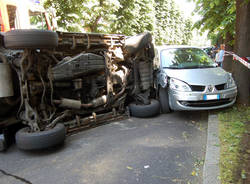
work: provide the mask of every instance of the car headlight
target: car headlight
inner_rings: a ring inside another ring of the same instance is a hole
[[[186,85],[186,83],[176,79],[171,78],[170,81],[170,89],[179,91],[186,92],[191,91],[191,89],[187,83]]]
[[[226,88],[232,88],[236,86],[235,82],[231,74],[230,73],[226,86]]]

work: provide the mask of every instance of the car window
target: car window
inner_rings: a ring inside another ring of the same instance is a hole
[[[161,66],[164,68],[173,68],[177,69],[192,68],[200,68],[215,67],[216,65],[213,61],[203,50],[196,48],[177,48],[173,49],[166,49],[161,51]]]

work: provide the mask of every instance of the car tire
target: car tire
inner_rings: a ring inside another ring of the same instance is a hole
[[[1,108],[0,115],[0,117],[4,117],[5,116],[11,111],[12,107],[5,103],[4,102],[4,101],[0,99],[0,107],[4,107],[5,108]]]
[[[150,100],[150,104],[146,105],[144,105],[133,103],[129,104],[130,115],[134,117],[144,118],[151,117],[158,115],[160,111],[160,104],[158,100],[152,99]]]
[[[16,134],[15,139],[16,137],[16,144],[19,149],[24,150],[39,150],[49,148],[60,144],[64,142],[66,135],[65,127],[64,124],[59,123],[53,128],[48,130],[37,132],[29,132],[30,128],[28,127],[23,128],[19,130]]]
[[[169,101],[168,91],[167,88],[165,88],[159,87],[159,99],[161,108],[161,112],[164,114],[168,113],[170,112]]]
[[[7,147],[5,139],[0,137],[0,152],[1,152],[5,151]]]
[[[11,49],[27,49],[25,48],[32,49],[37,49],[54,48],[58,46],[58,36],[56,32],[54,32],[46,30],[26,29],[19,29],[21,30],[16,29],[18,30],[13,30],[5,33],[4,36],[4,44],[6,48]]]

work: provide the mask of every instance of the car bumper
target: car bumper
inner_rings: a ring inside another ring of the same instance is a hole
[[[213,93],[197,92],[181,92],[169,89],[169,104],[171,109],[176,110],[206,110],[217,109],[226,107],[231,106],[235,103],[237,94],[237,89],[236,87],[228,89],[219,91]],[[204,95],[219,95],[219,99],[213,100],[204,100]]]

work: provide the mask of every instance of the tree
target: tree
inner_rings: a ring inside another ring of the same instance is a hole
[[[167,43],[168,44],[188,44],[188,43],[192,36],[191,31],[192,24],[190,20],[185,20],[179,9],[177,9],[173,0],[71,0],[67,1],[55,0],[46,0],[44,4],[45,8],[53,8],[56,12],[57,21],[60,28],[64,30],[71,31],[99,32],[104,33],[115,33],[129,35],[133,35],[147,31],[152,33],[154,36],[157,44]]]
[[[81,22],[79,18],[82,14],[82,8],[85,3],[87,3],[87,0],[68,0],[64,1],[58,0],[46,0],[44,3],[45,10],[46,9],[51,9],[55,10],[58,27],[64,30],[73,31],[79,31],[81,27],[76,25],[80,25]]]
[[[196,26],[201,27],[210,31],[210,33],[224,35],[226,43],[235,43],[235,51],[239,56],[243,57],[250,56],[250,35],[250,0],[235,0],[237,1],[229,0],[215,0],[211,1],[201,0],[193,0],[196,1],[196,11],[204,17],[200,21],[196,23]],[[232,72],[237,84],[239,96],[238,101],[243,104],[250,104],[250,85],[249,81],[250,75],[250,70],[243,65],[237,61],[235,61],[232,66]],[[227,60],[224,61],[227,62]]]
[[[56,12],[56,16],[59,27],[65,30],[70,31],[79,31],[83,29],[88,32],[109,32],[109,25],[111,21],[114,17],[113,13],[119,9],[120,5],[119,0],[69,0],[65,1],[57,0],[46,0],[43,6],[47,9],[52,7]]]
[[[213,38],[216,42],[217,45],[223,43],[221,42],[225,42],[226,46],[226,50],[231,51],[233,51],[235,32],[236,9],[235,2],[234,0],[214,0],[210,1],[204,0],[194,0],[192,1],[196,2],[196,7],[195,12],[196,12],[202,16],[202,19],[196,22],[194,26],[194,27],[200,29],[201,27],[201,31],[203,31],[208,30],[209,32],[208,36]],[[225,57],[224,63],[223,64],[223,68],[228,71],[232,71],[232,57]]]
[[[179,9],[178,10],[174,2],[175,1],[163,0],[155,0],[155,8],[156,28],[154,34],[156,43],[160,45],[164,43],[167,44],[188,44],[189,40],[190,40],[192,35],[191,30],[192,25],[191,20],[185,20]]]
[[[90,0],[82,9],[82,16],[79,18],[81,19],[83,23],[83,27],[89,32],[96,32],[107,33],[111,31],[110,26],[111,22],[115,19],[115,17],[114,13],[117,12],[120,7],[120,2],[117,0]]]
[[[236,0],[236,41],[235,50],[238,55],[242,57],[249,57],[250,55],[250,5],[250,1],[238,0]],[[249,83],[250,75],[250,69],[247,68],[243,65],[237,61],[233,63],[234,69],[234,75],[236,82],[238,85],[238,90],[239,94],[238,101],[243,104],[247,104],[250,105],[250,81]]]
[[[235,15],[236,10],[235,1],[233,0],[214,0],[210,1],[204,0],[194,0],[192,1],[196,2],[196,7],[195,12],[196,12],[202,16],[202,19],[196,22],[194,26],[195,27],[199,29],[200,27],[202,31],[208,30],[210,34],[211,33],[220,33],[218,34],[224,37],[225,37],[228,32],[232,34],[233,35],[235,35],[235,21],[236,13]]]
[[[54,0],[46,0],[44,4],[45,8],[51,7],[55,9],[59,27],[61,27],[65,30],[70,31],[78,31],[83,29],[87,32],[118,33],[122,33],[127,35],[131,35],[142,32],[146,31],[153,31],[154,27],[154,12],[153,7],[154,0],[72,0],[68,1]]]
[[[110,26],[111,28],[111,33],[118,33],[128,35],[133,35],[147,31],[153,32],[155,25],[154,2],[154,0],[120,0],[120,5],[119,9],[115,12],[114,13],[115,18],[111,24]]]

